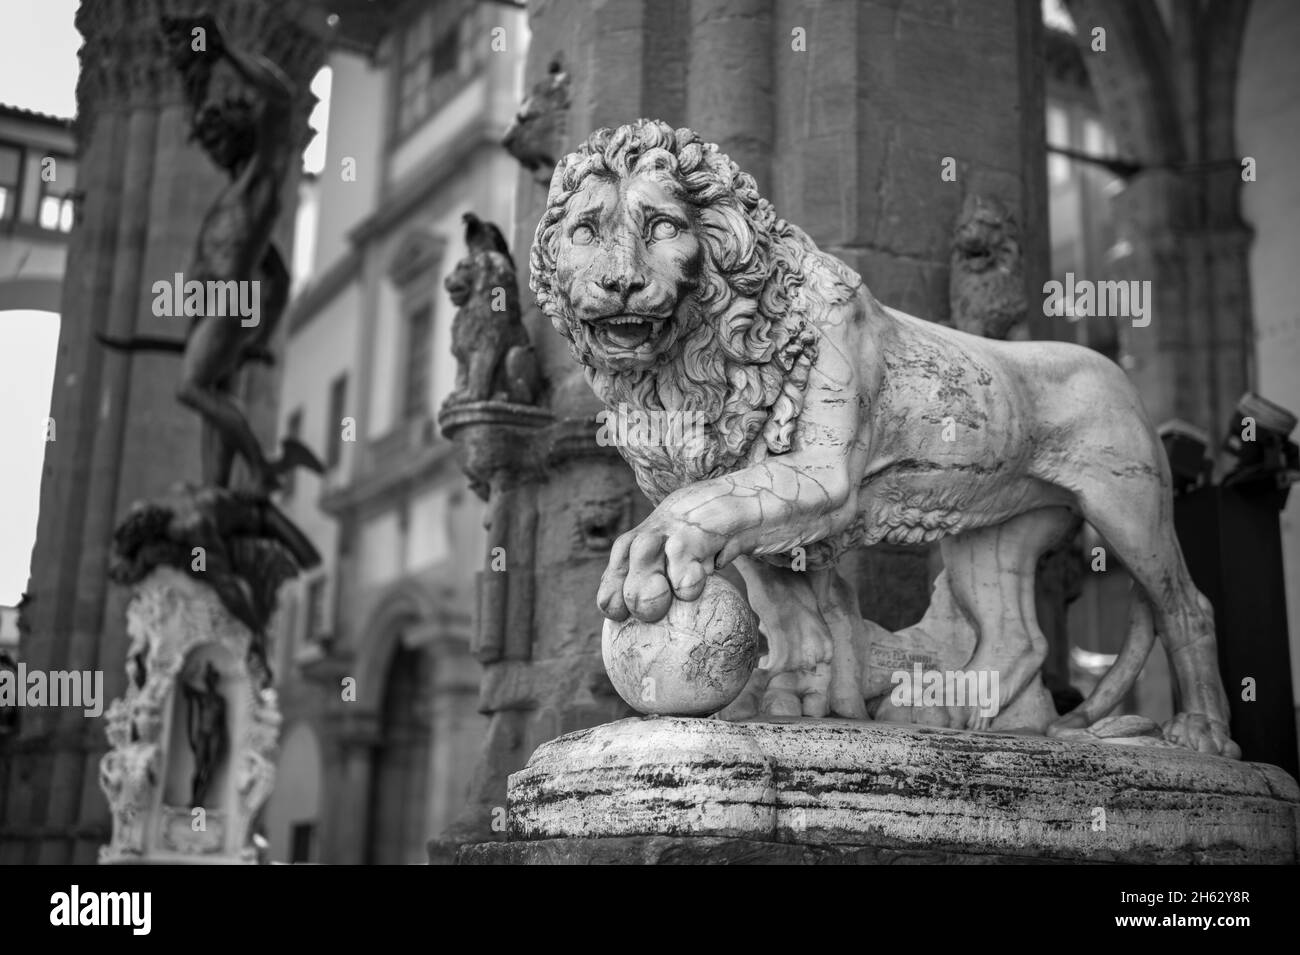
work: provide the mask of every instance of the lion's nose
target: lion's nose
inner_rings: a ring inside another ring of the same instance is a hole
[[[640,273],[611,269],[603,272],[597,280],[597,283],[602,290],[620,295],[624,300],[646,287],[646,281]]]

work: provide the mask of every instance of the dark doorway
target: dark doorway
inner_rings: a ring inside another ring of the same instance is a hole
[[[368,864],[420,864],[427,861],[425,843],[429,837],[427,830],[431,727],[430,687],[431,661],[427,652],[398,646],[392,657],[386,675],[380,727],[381,739],[373,764],[367,860]]]

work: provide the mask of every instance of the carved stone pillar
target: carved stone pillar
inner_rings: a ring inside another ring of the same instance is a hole
[[[250,825],[273,786],[280,716],[274,690],[261,686],[246,662],[253,634],[221,604],[213,589],[174,568],[157,568],[137,587],[127,615],[133,642],[126,666],[131,678],[126,693],[107,710],[108,735],[112,747],[101,762],[100,781],[113,815],[112,840],[99,852],[102,863],[254,863],[257,855],[250,841]]]
[[[575,418],[555,425],[546,410],[501,402],[479,402],[448,407],[439,415],[443,432],[462,448],[467,475],[488,503],[488,553],[479,580],[479,610],[472,650],[485,667],[478,707],[491,719],[463,812],[430,850],[434,862],[450,862],[458,845],[504,837],[504,812],[507,776],[522,766],[535,747],[566,732],[624,716],[628,711],[607,681],[600,655],[599,626],[589,620],[595,613],[593,574],[598,575],[614,536],[641,516],[627,483],[626,470],[613,450],[596,446],[594,423]]]
[[[331,713],[326,725],[326,745],[324,749],[324,784],[335,797],[326,802],[329,818],[323,821],[322,830],[325,840],[321,848],[321,863],[333,865],[361,865],[367,862],[365,853],[369,838],[368,828],[371,820],[371,782],[375,751],[381,742],[378,714],[367,714],[360,718],[345,712]]]
[[[84,38],[78,94],[78,159],[84,195],[79,222],[71,235],[63,296],[62,329],[51,412],[58,425],[58,441],[48,443],[32,576],[20,655],[30,668],[104,671],[106,697],[120,697],[125,685],[121,663],[128,648],[123,616],[128,593],[109,589],[105,573],[114,525],[134,500],[156,496],[178,479],[195,478],[198,470],[198,418],[173,399],[178,370],[175,355],[106,353],[91,333],[184,337],[187,321],[152,316],[150,284],[186,268],[201,218],[224,183],[223,176],[191,142],[177,72],[166,56],[158,26],[162,15],[192,12],[191,7],[166,0],[96,0],[81,5],[76,23]],[[109,836],[108,809],[93,783],[105,744],[102,725],[70,710],[30,712],[11,751],[15,763],[0,823],[0,863],[89,863]],[[201,6],[219,20],[228,38],[275,61],[300,91],[295,117],[304,130],[310,104],[309,81],[323,61],[326,11],[301,0],[271,4],[250,0],[211,0]],[[245,393],[255,425],[269,438],[274,382],[264,378]],[[296,203],[296,176],[289,176],[282,199],[281,224],[287,239]]]
[[[467,807],[454,825],[430,847],[433,862],[450,861],[458,843],[503,838],[507,775],[521,768],[536,746],[565,732],[603,723],[629,713],[605,676],[600,646],[603,619],[594,598],[612,541],[650,511],[648,505],[616,450],[597,446],[595,413],[601,408],[560,339],[525,292],[519,297],[524,321],[548,386],[542,402],[553,422],[528,440],[539,469],[518,488],[504,521],[529,528],[532,584],[516,584],[507,549],[505,579],[490,586],[515,591],[531,585],[532,607],[526,629],[509,629],[500,656],[486,664],[479,709],[491,719]],[[588,9],[577,5],[542,4],[530,9],[530,44],[525,86],[533,91],[530,113],[559,110],[563,115],[537,116],[534,130],[515,129],[511,137],[512,151],[523,161],[537,151],[562,156],[600,125],[617,125],[636,115],[655,115],[684,124],[691,13],[689,0],[629,0]],[[535,226],[544,208],[549,177],[525,166],[518,178],[514,251],[521,289],[527,285],[526,264]],[[548,99],[546,77],[557,60],[566,74]],[[476,650],[494,654],[489,641],[480,635]],[[548,129],[563,141],[548,142]],[[495,629],[494,616],[480,619]]]

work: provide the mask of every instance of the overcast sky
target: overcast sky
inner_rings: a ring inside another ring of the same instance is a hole
[[[58,331],[58,317],[40,312],[0,311],[0,604],[14,605],[26,586],[36,526],[41,471],[43,466],[45,421],[48,415]],[[81,41],[73,22],[77,0],[0,0],[0,103],[70,118],[75,114],[76,53]]]
[[[73,23],[78,0],[0,0],[0,102],[7,104],[69,118],[75,114],[75,88],[77,76],[76,52],[80,45],[80,38]]]

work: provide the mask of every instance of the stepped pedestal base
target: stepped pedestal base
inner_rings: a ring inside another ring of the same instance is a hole
[[[662,717],[629,719],[566,735],[539,747],[524,769],[510,777],[508,840],[464,847],[460,863],[797,863],[842,864],[905,862],[1284,863],[1296,863],[1300,786],[1274,766],[1237,762],[1170,747],[1130,746],[838,720],[802,720],[731,723],[716,720]]]

